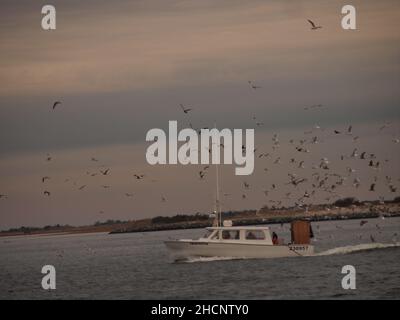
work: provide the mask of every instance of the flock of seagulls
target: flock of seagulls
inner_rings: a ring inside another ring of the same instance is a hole
[[[322,156],[318,162],[310,164],[304,159],[294,156],[287,161],[297,172],[291,172],[287,173],[288,180],[282,183],[282,187],[287,186],[292,186],[293,190],[285,193],[285,197],[279,200],[270,198],[272,191],[282,188],[273,182],[270,187],[265,187],[262,191],[273,209],[282,206],[283,200],[293,200],[296,207],[305,208],[310,204],[322,193],[326,193],[325,201],[331,201],[342,196],[339,191],[340,188],[347,185],[359,189],[362,185],[360,177],[356,176],[357,170],[354,166],[354,162],[347,165],[345,174],[333,171],[332,159]],[[366,161],[365,165],[377,172],[374,179],[369,185],[368,192],[375,192],[379,181],[378,175],[383,163],[389,163],[388,159],[379,160],[376,154],[363,150],[356,146],[349,155],[342,154],[339,158],[341,162],[359,160]],[[305,137],[289,139],[289,145],[294,147],[293,152],[299,155],[313,152],[311,146],[323,143],[326,138],[321,138],[318,134],[326,130],[316,124],[311,130],[303,132]],[[278,154],[281,143],[279,136],[276,132],[272,138],[272,150],[267,152],[257,151],[262,148],[256,147],[253,151],[259,161],[272,161],[272,166],[278,166],[288,160]],[[345,130],[336,129],[332,131],[333,136],[342,135],[348,136],[352,139],[353,143],[357,143],[359,136],[354,135],[353,125],[349,125]],[[97,171],[86,171],[87,175],[93,177],[99,175],[108,177],[111,173],[111,168],[104,168]],[[384,181],[390,193],[397,193],[397,187],[392,177],[386,176]],[[248,199],[247,191],[254,191],[248,181],[243,181],[243,191],[241,195],[242,200]],[[202,180],[206,179],[210,165],[202,167],[198,172],[198,178]],[[303,107],[306,111],[326,108],[321,103]],[[145,173],[134,173],[132,177],[136,180],[142,180],[146,178]],[[178,104],[182,111],[187,115],[193,108]],[[313,171],[312,176],[304,176],[300,174],[310,167]],[[264,126],[262,122],[253,115],[252,119],[257,127]],[[378,129],[380,133],[390,127],[391,123],[387,122]],[[262,88],[249,80],[252,91]],[[46,175],[40,179],[44,185],[52,178]],[[48,189],[44,189],[43,196],[50,197],[53,193]],[[295,193],[301,185],[304,192],[299,196],[295,197]],[[80,191],[86,189],[87,183],[76,187]],[[46,162],[52,161],[53,157],[48,153],[45,158]],[[134,194],[130,192],[124,192],[125,197],[133,198]],[[56,106],[61,104],[61,100],[53,103],[53,111]],[[100,161],[95,157],[91,157],[90,161],[96,163]],[[111,189],[110,185],[104,184],[100,186],[105,189]],[[162,194],[160,202],[167,202],[166,197]],[[0,199],[7,199],[8,195],[0,194]],[[265,167],[263,172],[268,173],[271,168]],[[224,194],[224,197],[230,197],[232,194]],[[243,144],[242,151],[247,151]],[[397,137],[393,142],[398,143]],[[64,181],[69,182],[70,178]],[[224,147],[223,142],[220,147]]]
[[[322,198],[329,203],[344,196],[341,192],[341,188],[350,187],[361,189],[363,184],[358,174],[357,166],[361,165],[364,170],[368,166],[375,175],[367,190],[371,192],[376,192],[378,183],[378,176],[382,168],[382,163],[388,163],[389,159],[379,160],[376,154],[360,149],[356,144],[350,155],[343,154],[338,157],[338,162],[341,166],[348,161],[345,172],[337,172],[335,159],[329,159],[325,156],[321,157],[319,161],[308,164],[301,154],[315,154],[312,146],[325,143],[325,139],[341,136],[348,137],[352,143],[357,144],[359,137],[355,132],[354,126],[350,124],[344,129],[332,129],[332,135],[326,134],[326,130],[319,125],[315,125],[311,130],[303,132],[305,137],[289,139],[289,143],[294,149],[294,156],[288,159],[295,172],[288,172],[289,179],[280,186],[274,183],[262,190],[272,208],[279,208],[283,203],[283,199],[277,200],[270,197],[273,190],[280,190],[285,186],[292,186],[293,190],[285,193],[284,200],[292,200],[295,207],[304,208],[317,201],[325,192],[326,196]],[[282,143],[276,132],[272,138],[272,149],[267,152],[261,151],[261,147],[256,147],[253,151],[258,161],[271,161],[273,167],[284,164],[287,160],[278,153]],[[391,194],[398,190],[393,178],[386,175],[385,184]],[[247,191],[255,192],[248,181],[242,181],[243,191],[241,195],[242,200],[248,199]],[[203,181],[207,176],[209,165],[198,170],[198,178]],[[313,104],[302,109],[309,111],[326,108],[323,104]],[[248,83],[253,91],[262,88],[249,79]],[[263,126],[263,122],[253,115],[252,119],[257,127]],[[390,127],[390,123],[385,123],[378,132]],[[304,191],[300,196],[295,196],[298,191],[300,185]],[[306,169],[313,170],[311,176],[306,176]],[[271,166],[264,167],[264,173],[270,172]],[[241,152],[247,152],[244,144]],[[321,137],[321,132],[325,132],[325,137]],[[222,142],[221,148],[225,147]]]
[[[324,143],[324,139],[331,137],[321,137],[320,134],[326,130],[320,126],[316,125],[309,130],[305,132],[303,137],[298,137],[288,140],[288,144],[292,149],[294,156],[288,158],[278,154],[282,143],[277,133],[273,134],[271,151],[259,151],[262,147],[256,147],[253,151],[259,161],[270,161],[269,165],[263,168],[264,173],[268,174],[271,170],[276,170],[283,163],[287,163],[293,171],[286,174],[286,179],[279,184],[273,183],[261,190],[272,208],[278,208],[283,205],[283,200],[293,200],[295,207],[306,208],[315,201],[316,197],[325,194],[322,198],[328,202],[343,196],[340,192],[341,188],[346,186],[358,189],[363,186],[360,177],[356,176],[357,170],[354,165],[361,165],[375,171],[375,178],[369,185],[368,192],[376,192],[378,184],[382,179],[378,176],[382,166],[388,163],[389,159],[380,159],[377,155],[366,150],[361,150],[356,146],[351,154],[338,157],[339,162],[348,162],[345,173],[335,171],[333,165],[334,159],[329,159],[324,156],[317,156],[320,160],[316,162],[309,163],[301,155],[313,153],[313,146]],[[360,137],[354,134],[353,124],[344,129],[335,129],[331,133],[333,137],[342,135],[347,136],[356,144]],[[391,194],[397,192],[396,184],[400,179],[386,176],[383,183]],[[246,200],[248,197],[247,192],[256,192],[248,181],[242,181],[241,199]],[[103,168],[94,172],[90,171],[86,172],[88,176],[109,176],[112,172],[111,168]],[[274,191],[289,187],[293,189],[286,191],[284,198],[274,199],[272,195]],[[199,180],[206,180],[210,166],[202,167],[197,173]],[[315,104],[302,108],[306,111],[321,110],[327,108],[322,104]],[[194,110],[192,106],[179,104],[180,110],[186,115],[190,115]],[[262,90],[262,86],[251,80],[246,81],[252,91]],[[133,180],[142,180],[147,178],[147,174],[141,173],[133,173]],[[307,22],[311,25],[311,30],[317,30],[323,28],[308,18]],[[252,116],[255,127],[261,127],[265,124],[254,116]],[[386,122],[379,128],[378,132],[382,132],[391,126],[391,122]],[[45,186],[51,180],[51,176],[42,176],[41,181]],[[62,101],[58,100],[52,104],[52,111],[62,105]],[[50,197],[53,193],[47,187],[43,192],[44,197]],[[124,195],[129,198],[134,198],[134,193],[125,191]],[[87,188],[87,184],[77,186],[77,190],[82,191]],[[54,159],[51,155],[47,154],[45,159],[48,163]],[[166,195],[160,195],[160,202],[167,202]],[[393,137],[392,142],[396,144],[400,143],[400,138]],[[0,199],[8,199],[8,195],[0,193]],[[312,174],[308,176],[304,173],[306,169],[311,169]],[[100,161],[95,157],[91,157],[90,161],[96,163]],[[110,185],[104,184],[100,186],[105,189],[111,189]],[[224,197],[231,197],[232,193],[223,193]],[[360,226],[365,225],[368,221],[362,220]],[[248,152],[244,145],[241,151]],[[371,242],[375,240],[371,234]],[[221,142],[221,148],[225,147]],[[101,210],[100,215],[105,213]],[[64,181],[69,182],[70,178]],[[190,127],[194,129],[190,122]],[[354,161],[362,161],[357,163]]]

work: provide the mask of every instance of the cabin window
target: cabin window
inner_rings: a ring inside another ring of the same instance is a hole
[[[239,230],[223,230],[222,233],[222,238],[225,240],[238,240],[240,239]]]
[[[246,240],[265,240],[265,235],[263,231],[259,230],[247,230],[246,233]]]
[[[212,230],[207,230],[205,234],[204,233],[203,238],[209,238],[214,231]]]

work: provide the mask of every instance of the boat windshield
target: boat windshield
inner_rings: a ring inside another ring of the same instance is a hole
[[[239,231],[237,230],[223,230],[222,233],[222,238],[226,240],[238,240],[239,238]]]

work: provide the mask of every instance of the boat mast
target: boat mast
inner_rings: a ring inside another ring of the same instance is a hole
[[[215,164],[216,168],[216,207],[217,227],[221,226],[221,215],[220,208],[219,191],[219,171],[218,164]]]
[[[220,205],[219,188],[219,167],[218,163],[215,163],[216,171],[216,211],[217,227],[218,227],[222,226],[222,218]],[[216,127],[216,122],[215,124],[215,129]],[[219,148],[215,148],[218,149],[219,151]]]

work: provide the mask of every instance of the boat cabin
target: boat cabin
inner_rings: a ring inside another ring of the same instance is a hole
[[[233,241],[244,242],[248,243],[249,241],[254,242],[259,242],[264,244],[268,244],[272,245],[273,243],[271,236],[270,231],[268,227],[247,227],[212,227],[206,228],[207,231],[205,235],[198,240],[217,241]]]

